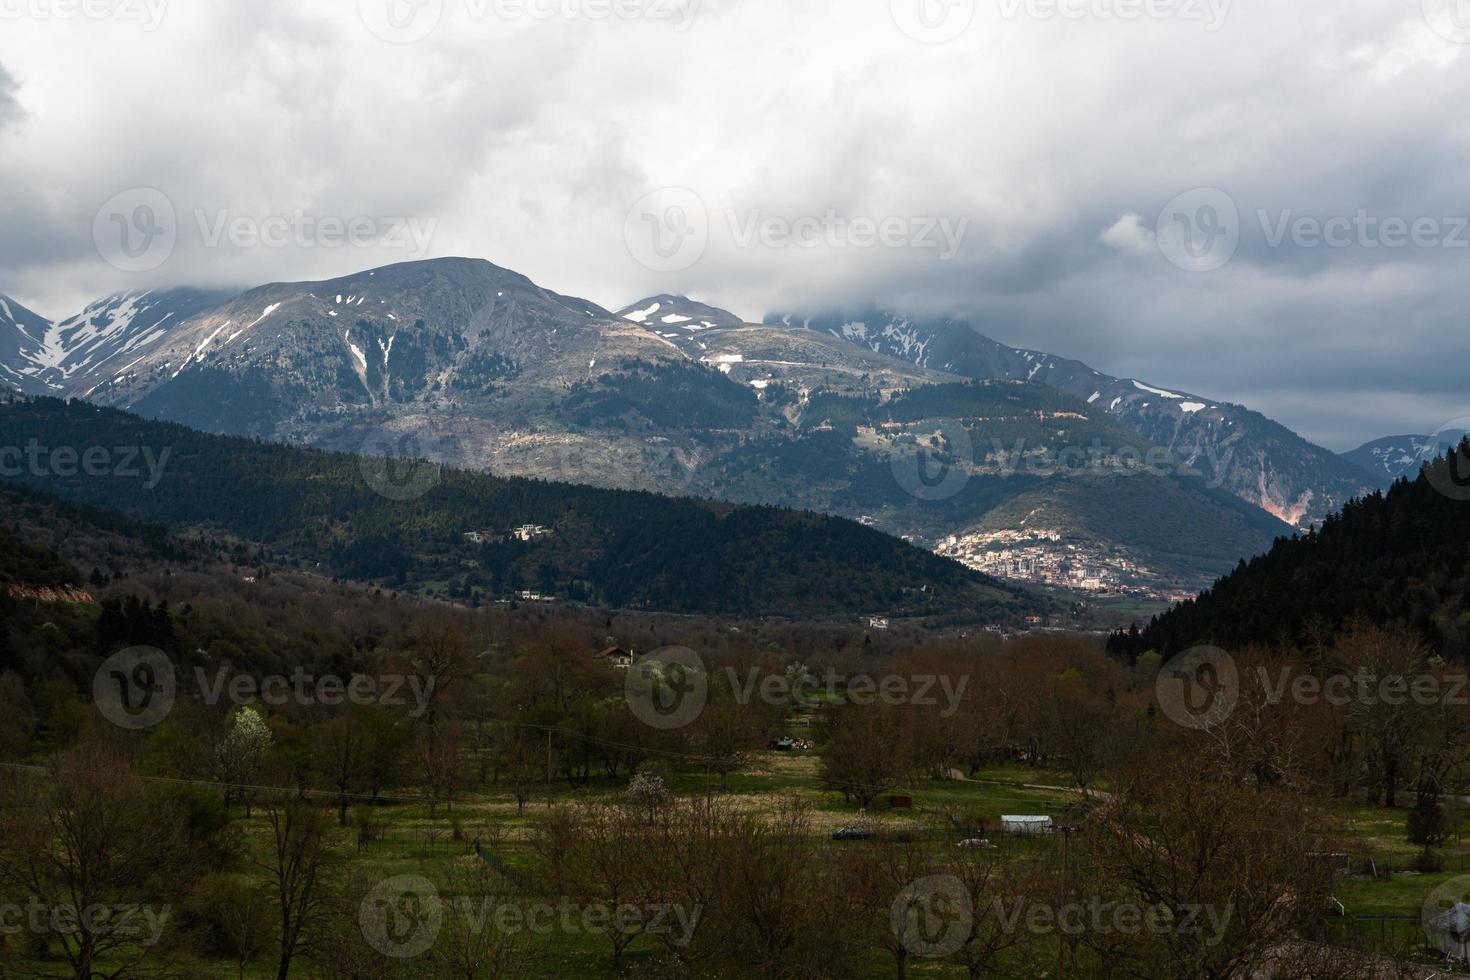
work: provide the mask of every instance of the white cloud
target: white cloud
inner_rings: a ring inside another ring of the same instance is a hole
[[[1155,233],[1146,227],[1140,215],[1136,213],[1129,213],[1122,216],[1099,236],[1099,241],[1117,250],[1143,256],[1155,250]]]

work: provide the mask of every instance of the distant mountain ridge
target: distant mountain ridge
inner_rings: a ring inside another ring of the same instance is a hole
[[[1024,380],[1055,387],[1091,404],[1099,404],[1135,432],[1213,474],[1231,492],[1293,526],[1306,527],[1371,487],[1373,481],[1352,462],[1314,445],[1274,421],[1241,406],[1102,373],[1081,362],[1041,352],[1006,346],[978,333],[966,321],[950,319],[916,320],[872,308],[854,313],[770,314],[765,323],[825,333],[922,366],[970,378]]]
[[[559,294],[485,260],[454,258],[402,263],[329,280],[262,285],[183,316],[150,294],[113,301],[47,335],[90,343],[59,362],[48,391],[214,432],[350,452],[406,443],[455,467],[566,482],[791,507],[850,517],[1002,574],[1034,581],[1038,548],[1050,572],[1105,586],[1111,581],[1164,591],[1201,587],[1286,529],[1268,513],[1229,506],[1209,465],[1212,450],[1233,461],[1234,443],[1192,449],[1172,431],[1141,431],[1122,406],[1180,402],[1177,419],[1212,416],[1217,404],[1106,377],[1079,364],[987,343],[966,357],[939,357],[946,335],[924,336],[904,322],[826,330],[784,323],[752,324],[725,310],[672,294],[653,296],[614,312],[589,301]],[[1147,454],[1158,444],[1181,446],[1162,475],[1113,466],[1082,474],[1009,473],[1018,438],[1027,456],[1102,449]],[[937,499],[895,475],[913,455],[947,459],[966,473],[964,490]],[[959,386],[967,375],[987,371],[1002,387]],[[942,437],[954,425],[964,430],[955,443]],[[1022,555],[1005,536],[1022,533]]]
[[[1449,429],[1430,435],[1410,435],[1386,437],[1368,442],[1356,449],[1342,454],[1343,458],[1374,476],[1382,488],[1386,488],[1400,478],[1414,479],[1422,467],[1436,459],[1455,446],[1466,432],[1461,429]]]

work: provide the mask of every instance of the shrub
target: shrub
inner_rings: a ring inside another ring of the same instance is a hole
[[[1452,833],[1452,824],[1447,807],[1437,802],[1427,802],[1416,805],[1409,813],[1407,819],[1407,831],[1409,842],[1427,846],[1442,844]]]
[[[1412,870],[1424,873],[1435,873],[1443,870],[1444,862],[1442,855],[1426,844],[1420,854],[1416,856],[1411,865]]]

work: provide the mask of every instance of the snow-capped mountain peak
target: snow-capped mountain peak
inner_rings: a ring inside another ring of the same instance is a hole
[[[78,377],[104,370],[114,374],[126,369],[127,362],[141,357],[154,347],[179,323],[227,298],[227,293],[190,289],[131,291],[117,294],[92,303],[80,314],[52,324],[48,330],[39,360],[42,369],[37,376],[52,388],[63,388]]]
[[[187,288],[180,289],[127,291],[93,302],[77,315],[53,322],[36,314],[8,297],[0,296],[0,382],[33,394],[68,393],[86,377],[116,375],[157,346],[178,324],[228,298],[231,293]]]
[[[636,323],[654,332],[671,337],[715,329],[741,326],[744,321],[731,312],[695,301],[683,296],[663,294],[639,301],[618,311],[617,315],[622,319]]]

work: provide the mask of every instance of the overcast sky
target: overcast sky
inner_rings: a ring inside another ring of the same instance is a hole
[[[362,0],[0,0],[0,290],[54,318],[119,288],[323,278],[413,257],[477,255],[613,309],[655,292],[683,292],[757,320],[772,310],[881,305],[894,310],[962,315],[995,339],[1082,359],[1101,370],[1252,406],[1335,450],[1384,434],[1428,431],[1470,412],[1470,228],[1470,0]],[[334,222],[353,222],[356,241],[344,244]]]

